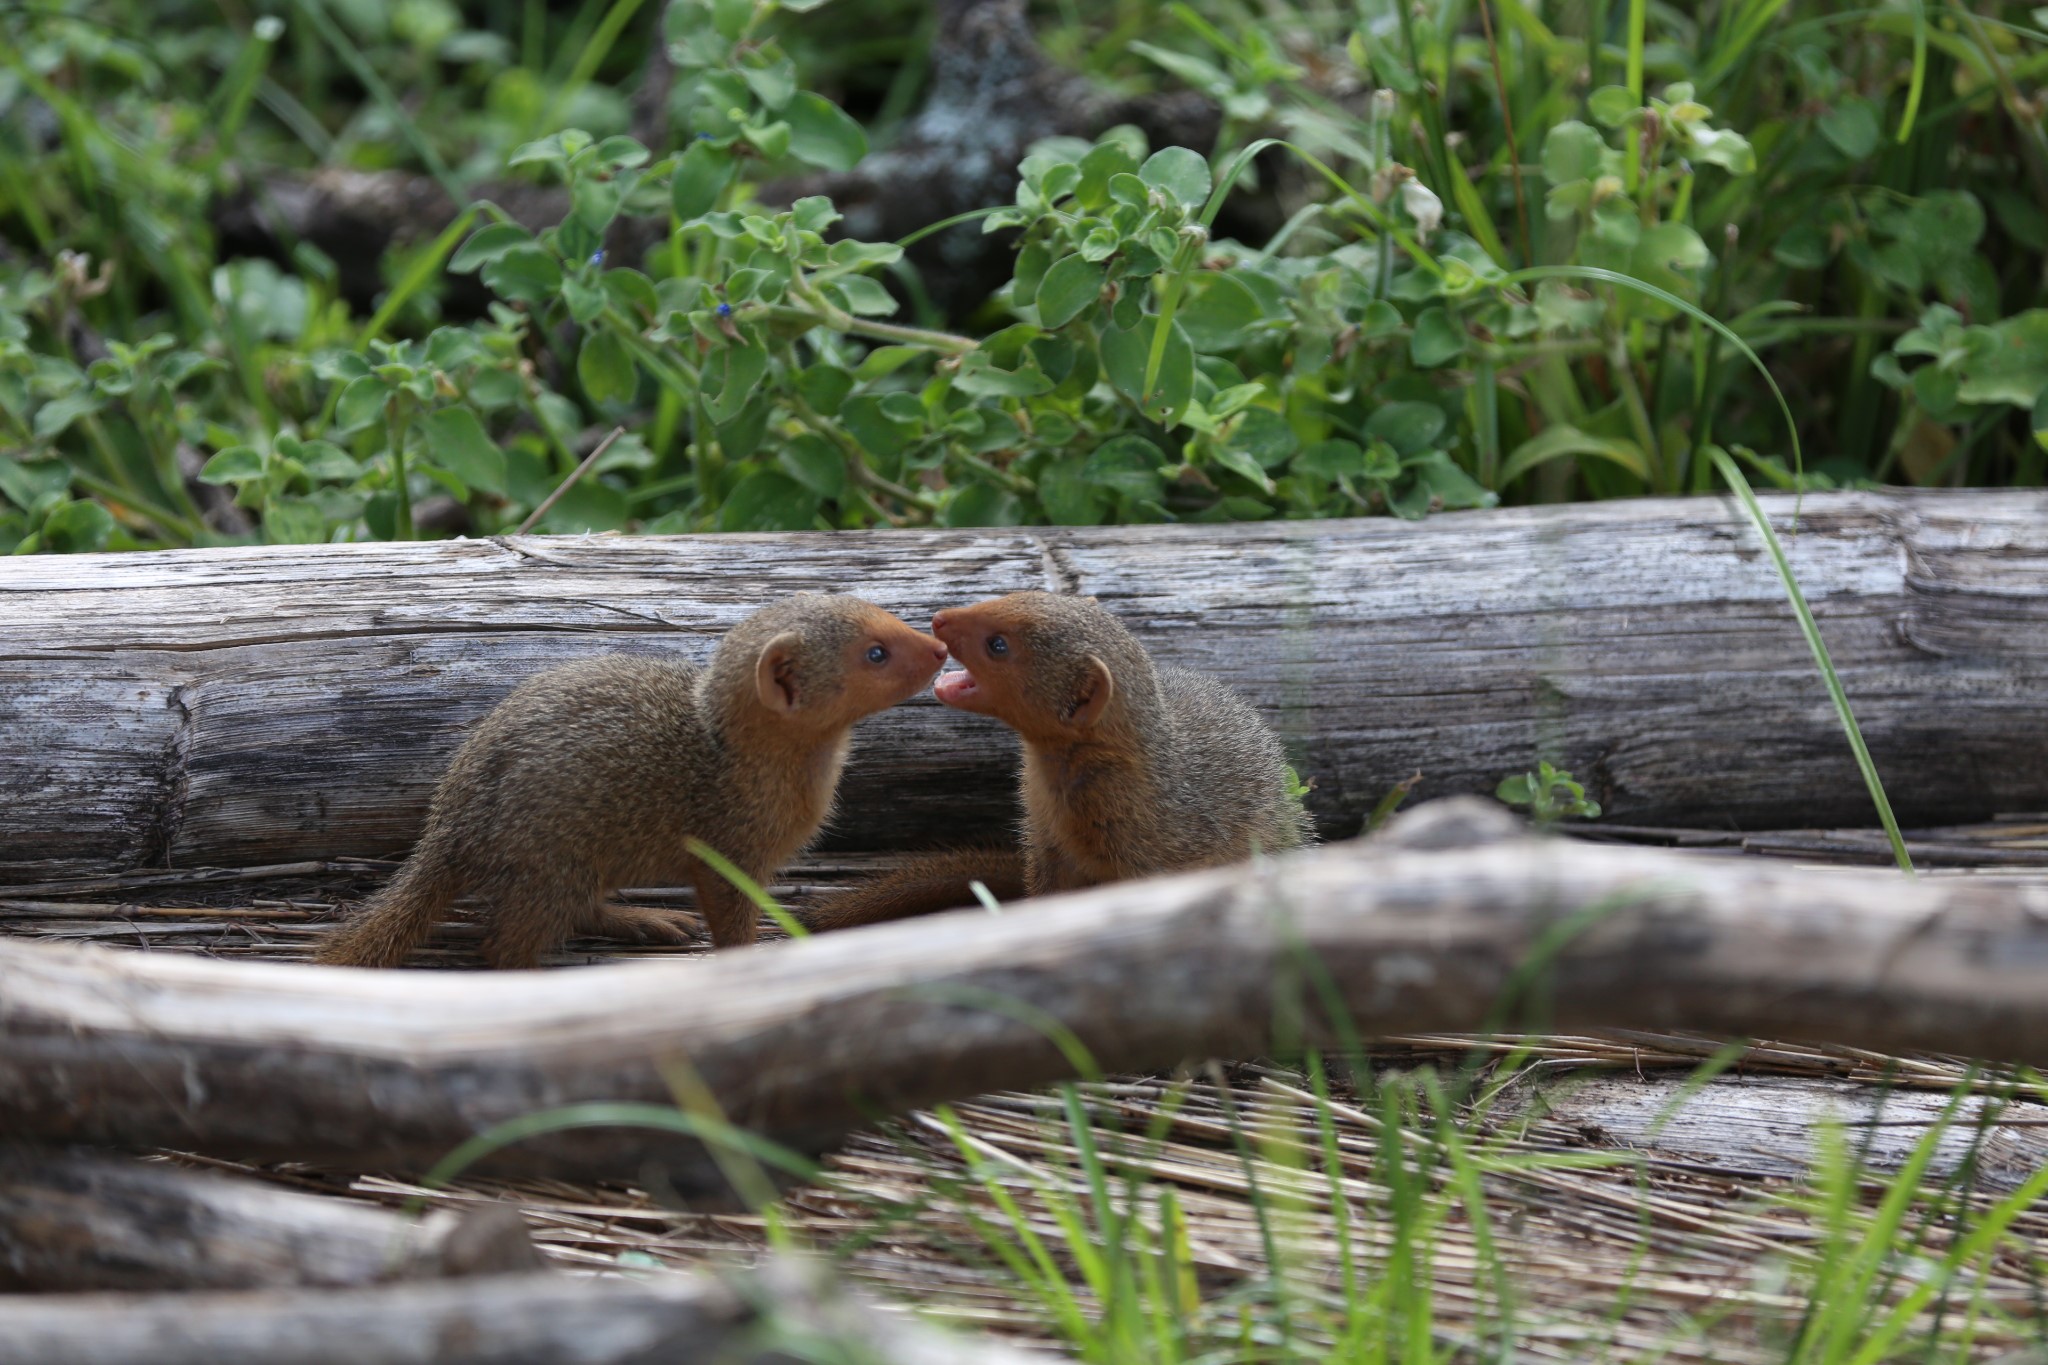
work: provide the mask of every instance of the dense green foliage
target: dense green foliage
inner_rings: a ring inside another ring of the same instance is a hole
[[[916,7],[722,0],[461,9],[447,0],[297,0],[260,19],[237,7],[73,1],[0,14],[0,547],[29,551],[217,542],[189,478],[230,487],[271,542],[416,536],[418,504],[442,494],[482,533],[518,527],[614,423],[627,429],[540,523],[551,529],[683,530],[1328,516],[1708,488],[1719,450],[1781,487],[1798,480],[1783,412],[1747,349],[1761,356],[1792,401],[1811,486],[1870,480],[2039,484],[2048,440],[2048,309],[2042,308],[2048,161],[2039,96],[2048,32],[2028,7],[1893,0],[1863,10],[1777,0],[1648,7],[1642,0],[1260,6],[1217,0],[1040,14],[1048,48],[1103,81],[1202,88],[1226,110],[1221,147],[1151,149],[1131,130],[1038,146],[979,229],[1017,232],[1015,275],[963,335],[906,316],[883,280],[911,276],[899,244],[834,240],[828,200],[761,209],[753,185],[808,168],[844,170],[888,136],[917,96],[921,57]],[[479,201],[441,238],[394,249],[375,316],[351,317],[328,260],[302,244],[288,265],[220,258],[206,209],[231,175],[323,165],[424,170],[455,194],[505,170],[570,187],[569,215],[536,236]],[[645,147],[627,135],[629,88],[665,9],[677,147]],[[1288,216],[1269,241],[1212,238],[1219,205],[1246,193],[1277,198]],[[619,214],[663,215],[670,231],[644,260],[606,260],[603,234]],[[497,301],[480,322],[443,323],[439,294],[460,273],[478,273]]]

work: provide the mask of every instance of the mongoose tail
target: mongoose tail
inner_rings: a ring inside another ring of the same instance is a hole
[[[372,897],[359,913],[328,935],[312,959],[319,964],[384,968],[400,966],[427,935],[460,891],[461,881],[445,849],[436,841],[422,840],[398,874]]]
[[[891,871],[861,883],[797,913],[798,921],[814,933],[931,914],[979,904],[969,884],[980,880],[999,903],[1020,899],[1026,894],[1024,859],[1017,849],[990,848],[953,851],[920,856]]]

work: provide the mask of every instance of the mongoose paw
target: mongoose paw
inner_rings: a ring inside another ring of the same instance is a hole
[[[697,940],[701,933],[694,919],[673,911],[649,908],[607,906],[591,930],[601,936],[644,944],[689,945]]]

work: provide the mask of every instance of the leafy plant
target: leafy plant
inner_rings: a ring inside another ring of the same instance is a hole
[[[1508,805],[1528,808],[1537,824],[1549,824],[1565,818],[1597,819],[1601,813],[1600,804],[1586,797],[1583,785],[1575,780],[1570,772],[1555,768],[1547,760],[1539,762],[1538,771],[1507,777],[1499,783],[1495,792],[1496,798]]]

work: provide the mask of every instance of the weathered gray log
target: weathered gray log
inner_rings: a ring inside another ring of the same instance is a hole
[[[1903,1169],[1930,1132],[1941,1126],[1928,1167],[1929,1176],[1942,1180],[1969,1164],[1977,1187],[1997,1191],[2015,1190],[2048,1163],[2048,1105],[1972,1095],[1955,1104],[1943,1089],[1907,1089],[1830,1077],[1721,1076],[1710,1087],[1696,1088],[1685,1074],[1574,1073],[1545,1076],[1530,1086],[1511,1089],[1496,1103],[1496,1116],[1519,1115],[1536,1123],[1539,1132],[1577,1140],[1591,1147],[1632,1149],[1656,1160],[1691,1166],[1733,1178],[1796,1178],[1809,1173],[1820,1156],[1822,1131],[1839,1124],[1844,1151],[1867,1173],[1880,1177]]]
[[[1316,785],[1310,799],[1326,836],[1349,834],[1391,785],[1421,769],[1420,797],[1487,791],[1543,754],[1584,779],[1613,819],[1642,823],[1768,827],[1872,824],[1871,808],[1817,674],[1755,533],[1728,501],[1702,498],[1445,515],[1414,525],[1387,519],[1254,525],[652,538],[563,538],[0,559],[0,878],[12,882],[141,866],[264,863],[405,850],[461,732],[527,672],[597,652],[622,650],[704,657],[728,624],[765,599],[808,587],[859,592],[920,623],[938,608],[1025,587],[1094,593],[1163,658],[1219,674],[1265,710]],[[1935,824],[2048,805],[2048,492],[2013,491],[1809,496],[1789,550],[1902,817]],[[863,724],[829,847],[900,848],[988,837],[1012,819],[1009,733],[925,699]],[[1766,499],[1788,536],[1791,499]]]
[[[761,1270],[727,1276],[665,1274],[639,1282],[522,1274],[365,1289],[145,1295],[0,1296],[0,1348],[8,1365],[468,1365],[640,1365],[716,1361],[724,1365],[786,1365],[791,1340],[841,1344],[847,1359],[886,1361],[894,1365],[1025,1365],[1036,1358],[995,1342],[939,1332],[837,1290],[814,1267],[773,1263]]]
[[[1500,1026],[1674,1029],[1848,1042],[1886,1051],[1933,1050],[2039,1062],[2048,1059],[2048,887],[1856,870],[1813,871],[1761,861],[1500,836],[1477,801],[1418,810],[1389,838],[1314,850],[1266,865],[1107,887],[990,916],[977,910],[675,963],[638,963],[541,973],[364,972],[137,954],[0,939],[0,1136],[188,1148],[419,1169],[493,1124],[585,1101],[673,1102],[683,1061],[734,1124],[812,1152],[882,1113],[1070,1076],[1070,1063],[1038,1024],[1060,1020],[1109,1072],[1260,1053],[1302,1036],[1275,1015],[1285,1000],[1311,1001],[1308,1037],[1334,1037],[1304,972],[1327,972],[1362,1036]],[[499,1153],[499,1168],[578,1178],[667,1178],[681,1191],[719,1195],[725,1187],[692,1141],[663,1133],[606,1126],[536,1137]],[[1491,1011],[1535,946],[1567,924],[1577,929],[1545,973],[1547,1018]]]
[[[435,1211],[416,1221],[388,1211],[249,1180],[123,1157],[0,1147],[0,1290],[248,1289],[287,1286],[357,1286],[392,1280],[502,1273],[540,1268],[539,1257],[515,1208],[491,1204],[467,1212]]]

